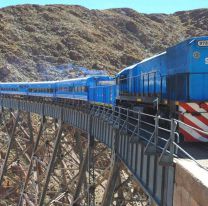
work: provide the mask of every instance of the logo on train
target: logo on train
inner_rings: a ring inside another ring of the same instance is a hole
[[[199,46],[203,47],[208,46],[208,40],[203,40],[205,41],[198,41],[198,46]]]

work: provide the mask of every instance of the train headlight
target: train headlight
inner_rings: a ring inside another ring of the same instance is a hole
[[[208,64],[208,57],[206,57],[205,60],[205,64]]]
[[[193,57],[196,59],[199,59],[200,57],[200,52],[196,51],[193,53]]]

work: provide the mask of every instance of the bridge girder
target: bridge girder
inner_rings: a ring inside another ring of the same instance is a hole
[[[12,111],[2,107],[0,116],[4,124],[1,125],[1,130],[5,131],[4,136],[7,137],[7,146],[2,152],[6,156],[2,155],[1,161],[3,164],[1,167],[1,180],[0,189],[6,189],[7,180],[10,188],[14,189],[8,193],[7,198],[13,196],[16,198],[11,199],[11,204],[18,203],[19,206],[24,205],[100,205],[138,205],[148,202],[147,196],[141,191],[137,190],[138,186],[133,177],[128,170],[119,159],[116,153],[116,137],[114,142],[115,144],[114,150],[110,151],[107,146],[96,141],[90,131],[93,128],[89,128],[89,132],[85,133],[66,124],[64,124],[61,118],[57,120],[43,115],[37,115],[19,110],[17,111]],[[130,185],[132,190],[124,189],[125,187],[129,188]],[[1,142],[1,146],[5,146],[5,142]],[[16,167],[11,167],[14,162]]]

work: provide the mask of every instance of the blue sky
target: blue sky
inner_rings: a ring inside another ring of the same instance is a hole
[[[176,11],[185,10],[189,10],[199,8],[208,8],[208,0],[0,0],[0,7],[5,7],[10,5],[25,4],[43,4],[41,5],[48,4],[75,4],[84,6],[91,9],[98,9],[117,8],[126,7],[134,9],[140,12],[147,13],[172,13]]]

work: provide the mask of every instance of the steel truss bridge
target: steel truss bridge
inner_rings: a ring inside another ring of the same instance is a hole
[[[113,108],[95,105],[87,105],[76,101],[66,104],[54,102],[33,100],[29,100],[7,97],[1,97],[0,102],[0,109],[1,130],[5,132],[1,136],[1,145],[5,152],[1,148],[0,177],[0,197],[2,188],[7,188],[4,198],[13,193],[18,206],[25,205],[100,205],[104,206],[111,205],[128,205],[125,199],[127,194],[133,198],[128,201],[135,201],[135,205],[145,205],[145,202],[151,200],[151,204],[169,206],[173,205],[174,165],[173,161],[174,157],[177,152],[179,147],[176,142],[178,135],[176,131],[177,121],[173,119],[169,120],[159,117],[118,107]],[[99,204],[95,197],[101,192],[97,189],[98,185],[102,185],[103,195]],[[130,181],[132,187],[135,186],[134,191],[130,188],[123,195],[121,187],[125,185],[129,187]],[[35,114],[40,116],[35,125],[40,129],[34,130],[34,123],[31,117]],[[102,169],[98,169],[99,158],[102,158],[103,165]],[[70,133],[74,134],[70,139],[65,137]],[[165,123],[169,125],[169,128],[162,127]],[[16,175],[12,178],[12,169]],[[120,180],[126,176],[125,182]],[[122,177],[121,170],[124,171]],[[16,188],[11,186],[16,184]],[[143,195],[140,191],[140,190],[144,191]]]

